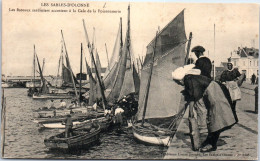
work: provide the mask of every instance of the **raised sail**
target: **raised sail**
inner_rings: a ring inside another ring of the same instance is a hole
[[[65,79],[64,81],[70,84],[74,84],[73,85],[75,89],[75,84],[78,84],[78,82],[72,70],[69,59],[68,53],[65,42],[63,35],[62,29],[61,31],[62,37],[62,41],[64,46],[65,52],[65,57],[66,66],[64,65],[63,67],[62,65],[62,70],[63,74],[64,74],[66,75],[62,77]]]
[[[122,97],[127,95],[131,93],[137,93],[139,92],[140,80],[135,68],[135,66],[133,62],[133,57],[134,55],[132,51],[131,37],[130,34],[130,6],[128,6],[128,25],[124,47],[124,49],[123,51],[126,56],[126,69],[124,77],[124,81],[121,89],[120,94],[118,99],[121,99]]]
[[[113,83],[110,94],[108,96],[108,101],[113,103],[117,101],[119,97],[123,83],[125,74],[126,68],[127,57],[126,52],[123,51],[118,63],[116,71],[117,71],[114,83]]]
[[[109,62],[110,66],[110,69],[107,69],[104,75],[104,85],[106,89],[111,89],[116,77],[116,75],[118,71],[118,65],[121,54],[122,48],[123,48],[122,35],[122,18],[120,18],[119,28],[118,31],[114,47],[112,55]]]
[[[42,71],[42,68],[41,68],[37,54],[36,53],[36,58],[37,62],[40,75],[42,83],[41,93],[44,94],[48,93],[48,88],[45,81]]]
[[[96,64],[98,72],[95,72],[95,80],[97,81],[97,73],[99,73],[99,77],[102,78],[100,74],[101,74],[101,67],[102,69],[101,64],[97,50],[96,52]],[[99,84],[97,82],[96,86],[96,98],[101,99],[102,98],[101,93],[101,89],[99,88],[101,88]],[[103,81],[101,78],[101,82],[103,85]]]
[[[150,85],[150,88],[147,105],[147,109],[145,117],[146,119],[151,118],[164,118],[173,116],[177,114],[183,106],[183,97],[181,93],[183,88],[172,80],[171,76],[171,72],[180,66],[184,66],[185,56],[185,47],[187,39],[186,37],[184,23],[184,11],[182,11],[158,34],[154,62],[153,72]],[[147,47],[147,52],[143,66],[141,77],[141,83],[139,97],[139,105],[138,120],[141,120],[143,112],[144,105],[144,101],[148,77],[149,77],[148,71],[150,70],[150,64],[152,60],[153,47],[155,42],[155,38]]]

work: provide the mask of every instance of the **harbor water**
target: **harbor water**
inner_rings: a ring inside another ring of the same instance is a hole
[[[4,158],[18,158],[47,159],[163,159],[166,152],[167,148],[157,146],[145,145],[136,141],[133,136],[131,129],[124,133],[119,134],[113,131],[109,131],[101,134],[100,143],[99,143],[88,148],[70,152],[48,150],[44,144],[44,139],[64,131],[63,129],[39,129],[36,123],[33,122],[33,111],[41,107],[48,106],[50,100],[34,100],[30,97],[27,96],[27,89],[23,88],[9,88],[4,90],[4,92],[6,99],[6,113],[4,149]],[[60,100],[55,100],[55,104],[58,105]]]

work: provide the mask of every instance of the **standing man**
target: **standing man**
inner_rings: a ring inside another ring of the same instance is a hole
[[[70,114],[68,115],[67,116],[67,117],[65,121],[65,138],[71,137],[72,135],[72,131],[73,133],[72,129],[73,125],[72,119]]]
[[[212,81],[211,76],[212,64],[209,58],[205,57],[203,54],[205,51],[204,47],[200,46],[195,46],[191,51],[195,53],[197,59],[195,63],[196,64],[189,64],[182,67],[177,68],[172,74],[173,79],[175,80],[182,81],[186,74],[187,75],[201,75],[205,76]],[[207,113],[203,99],[202,98],[200,99],[195,101],[193,106],[196,112],[197,116],[197,120],[199,129],[201,133],[207,131],[207,125],[206,121]],[[195,93],[199,93],[201,91],[195,91]],[[190,61],[188,62],[192,62],[194,61]]]
[[[254,86],[256,78],[256,77],[254,73],[253,74],[251,77],[251,84],[253,84]]]
[[[205,51],[204,47],[200,46],[195,46],[191,51],[195,53],[196,57],[198,58],[195,63],[195,69],[199,69],[201,72],[200,76],[201,75],[205,76],[210,79],[211,79],[211,76],[212,64],[209,58],[205,57],[203,54]],[[204,132],[207,131],[207,124],[206,120],[207,114],[207,110],[204,103],[203,99],[200,99],[194,103],[194,106],[193,106],[197,114],[198,124],[198,125],[200,132]]]

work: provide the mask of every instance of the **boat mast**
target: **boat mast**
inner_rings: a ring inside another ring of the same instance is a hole
[[[34,47],[34,52],[33,65],[33,88],[35,88],[35,52],[36,54],[35,49],[35,44]]]
[[[45,58],[43,58],[43,61],[42,72],[43,73],[45,62]]]
[[[214,53],[213,64],[212,62],[213,66],[213,79],[214,81],[216,76],[215,73],[216,75],[215,70],[215,54],[216,56],[215,51],[215,46],[216,40],[215,42],[216,37],[215,32],[215,22],[214,24]]]
[[[78,99],[78,94],[77,94],[75,82],[72,71],[70,64],[68,64],[68,65],[71,75],[73,83],[75,94]],[[66,48],[65,40],[64,39],[62,29],[61,31],[62,39],[64,44],[65,52],[68,59],[67,49]]]
[[[106,42],[105,44],[106,52],[108,64],[108,69],[110,72],[110,67],[108,54],[107,49]]]
[[[120,31],[121,29],[120,34],[120,49],[124,48],[123,47],[123,38],[122,34],[123,36],[122,31],[122,17],[120,17],[120,27],[121,25]]]
[[[143,126],[145,118],[146,111],[147,107],[148,98],[150,86],[152,74],[154,61],[155,54],[156,48],[157,38],[158,30],[156,33],[155,43],[154,41],[154,46],[153,50],[152,57],[150,65],[150,68],[148,81],[146,89],[146,93],[145,97],[144,108],[142,120],[142,124],[141,125]]]
[[[79,94],[79,103],[81,106],[81,94],[82,80],[82,55],[83,51],[82,42],[81,44],[81,52],[80,65],[80,81]]]
[[[187,48],[187,53],[185,58],[185,62],[183,63],[187,64],[188,63],[189,53],[191,42],[192,36],[192,32],[190,32],[189,37]]]
[[[61,62],[62,60],[63,62],[63,54],[62,56],[63,52],[63,43],[61,46],[61,54],[59,60],[58,66],[57,79],[60,75],[59,76],[60,69],[61,64],[60,66]]]
[[[94,58],[93,52],[94,48],[92,47],[91,47],[88,37],[87,31],[85,25],[84,18],[83,21],[83,25],[85,33],[86,39],[87,45],[88,43],[88,47],[90,54],[90,55],[92,59],[92,61],[94,65],[96,71],[97,79],[98,77],[98,82],[100,86],[101,93],[103,106],[104,109],[104,111],[107,106],[107,103],[104,92],[102,83],[101,82],[101,78],[99,76],[99,72],[98,72],[96,64]]]

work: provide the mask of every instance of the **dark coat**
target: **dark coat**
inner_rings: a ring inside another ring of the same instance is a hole
[[[65,126],[71,126],[72,127],[73,126],[73,122],[71,117],[67,117],[67,119],[65,121]]]
[[[223,71],[220,77],[220,81],[223,82],[229,81],[233,81],[237,78],[241,76],[241,75],[237,68],[234,69],[230,71],[228,70]]]
[[[201,75],[205,76],[209,78],[211,78],[212,63],[211,62],[209,58],[205,57],[201,57],[198,59],[197,60],[195,64],[195,68],[198,69],[202,70],[201,71]]]
[[[208,128],[209,132],[213,132],[221,130],[224,130],[230,127],[236,123],[231,107],[230,96],[227,98],[219,84],[205,76],[199,75],[186,75],[184,78],[184,82],[186,94],[188,95],[188,100],[186,101],[195,101],[195,102],[202,98],[203,98],[207,110],[207,114]]]
[[[187,96],[186,99],[188,101],[197,101],[203,97],[203,94],[208,86],[212,80],[212,79],[209,78],[205,76],[201,75],[186,75],[184,78],[185,92]]]

